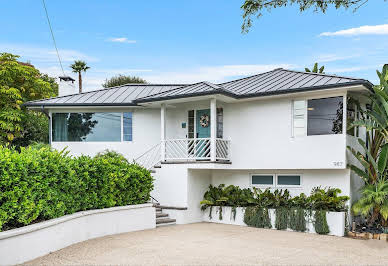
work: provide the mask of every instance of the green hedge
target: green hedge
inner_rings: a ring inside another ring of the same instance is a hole
[[[34,147],[22,148],[20,152],[0,146],[0,231],[18,227],[41,221],[55,218],[82,210],[106,208],[110,207],[145,203],[149,200],[153,185],[153,179],[149,171],[138,165],[129,163],[123,156],[113,152],[106,152],[93,157],[86,156],[74,157],[68,156],[68,152],[52,150],[48,147]]]

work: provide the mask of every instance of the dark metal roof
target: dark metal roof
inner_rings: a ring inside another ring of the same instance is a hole
[[[317,90],[355,85],[363,85],[369,89],[374,85],[366,80],[362,79],[315,73],[294,71],[279,68],[271,71],[232,81],[219,84],[214,84],[207,82],[201,82],[193,84],[184,85],[180,84],[158,85],[146,84],[132,84],[95,91],[30,102],[23,104],[26,106],[120,106],[133,106],[140,103],[190,97],[205,95],[220,94],[228,96],[236,99],[306,91]]]
[[[366,80],[362,79],[315,73],[294,71],[279,68],[274,70],[256,75],[219,84],[212,84],[208,82],[203,82],[185,86],[180,88],[163,93],[149,96],[137,99],[136,102],[140,103],[180,98],[214,94],[220,94],[232,97],[236,99],[243,98],[263,96],[289,93],[316,90],[355,85],[363,85],[371,90],[373,84]]]
[[[61,96],[53,98],[27,102],[24,105],[28,107],[35,106],[127,106],[136,105],[133,100],[143,97],[156,94],[184,86],[181,84],[128,84],[126,85],[98,90],[69,95]]]

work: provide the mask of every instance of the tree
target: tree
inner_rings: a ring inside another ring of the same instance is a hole
[[[78,60],[77,60],[72,64],[70,66],[74,73],[78,73],[79,81],[79,93],[83,92],[82,91],[82,77],[81,73],[82,71],[85,72],[91,67],[87,66],[86,62]]]
[[[132,76],[118,75],[108,79],[110,80],[106,79],[105,81],[106,82],[101,85],[105,88],[109,88],[112,87],[119,86],[131,83],[137,83],[144,84],[148,83],[143,79],[138,77]]]
[[[43,75],[35,68],[32,65],[19,62],[17,60],[19,56],[8,53],[0,53],[0,144],[5,145],[5,144],[26,143],[21,139],[26,138],[30,140],[29,133],[34,134],[28,128],[40,132],[40,134],[46,130],[39,131],[40,127],[36,128],[36,125],[42,124],[42,121],[48,119],[42,114],[37,114],[27,110],[21,106],[23,102],[51,97],[56,95],[57,87],[53,86],[50,82],[43,80],[49,78]],[[39,122],[33,122],[39,120]]]
[[[310,69],[306,67],[305,70],[305,72],[318,73],[324,74],[324,68],[326,67],[322,66],[318,69],[318,63],[315,63],[312,70],[310,70]]]
[[[269,11],[276,8],[289,6],[292,5],[298,5],[301,12],[305,11],[312,8],[314,11],[319,12],[325,13],[329,7],[335,7],[336,9],[343,8],[347,9],[351,8],[355,11],[362,6],[368,2],[368,0],[326,0],[322,1],[312,0],[245,0],[241,8],[243,11],[243,17],[242,32],[247,34],[252,25],[252,16],[256,16],[258,18],[262,16],[262,11],[265,10]]]
[[[380,81],[380,85],[374,87],[374,93],[369,96],[371,104],[365,111],[359,107],[361,118],[353,122],[351,126],[362,127],[366,129],[366,138],[368,141],[368,146],[360,137],[358,141],[363,151],[357,151],[351,147],[347,147],[362,166],[350,165],[350,169],[364,180],[365,186],[361,189],[362,197],[353,205],[352,209],[355,214],[360,214],[366,217],[370,226],[377,221],[381,226],[388,226],[388,179],[387,175],[388,157],[388,65],[384,65],[382,72],[376,71]]]
[[[388,226],[388,181],[383,180],[375,184],[364,186],[361,191],[362,195],[360,199],[352,206],[352,209],[355,214],[361,214],[366,217],[367,217],[369,226],[372,226],[376,220],[381,220],[381,226]]]

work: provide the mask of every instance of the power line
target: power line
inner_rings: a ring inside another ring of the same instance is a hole
[[[65,76],[65,75],[61,60],[57,47],[55,38],[53,32],[51,24],[48,13],[45,2],[45,0],[42,0],[42,1],[46,16],[50,30],[53,41],[56,51],[59,62],[63,75]]]

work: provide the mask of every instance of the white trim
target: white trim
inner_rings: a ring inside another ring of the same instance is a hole
[[[261,174],[250,173],[252,174],[249,174],[249,179],[250,185],[251,187],[262,188],[271,188],[269,189],[275,188],[276,184],[276,174],[271,173],[265,174],[261,173]],[[273,183],[272,185],[262,184],[252,184],[252,177],[254,176],[272,176],[273,178]]]
[[[132,110],[128,111],[126,111],[124,112],[123,110],[122,115],[122,141],[120,142],[128,143],[132,143],[134,140],[134,111]],[[123,121],[124,121],[123,119],[124,113],[131,113],[131,140],[129,141],[125,140],[124,137],[124,126]]]
[[[303,175],[301,174],[291,174],[284,173],[280,174],[276,174],[276,186],[274,187],[279,188],[302,188],[303,186]],[[278,176],[299,176],[300,180],[300,185],[279,185],[278,182]]]
[[[291,130],[292,134],[291,137],[293,138],[312,137],[326,135],[345,135],[346,137],[346,122],[347,118],[346,101],[347,96],[346,91],[344,95],[344,93],[340,93],[331,95],[319,96],[311,97],[313,96],[302,98],[293,98],[291,101]],[[308,129],[308,101],[311,100],[326,99],[331,98],[335,98],[337,97],[342,97],[343,99],[343,126],[342,133],[340,134],[332,134],[312,135],[308,135],[307,131]],[[294,105],[295,101],[304,101],[305,103],[304,112],[304,119],[305,125],[304,136],[295,136],[294,121]]]
[[[254,187],[263,189],[270,188],[268,189],[287,188],[297,189],[303,187],[303,174],[295,173],[291,174],[283,173],[280,174],[276,173],[259,173],[261,174],[250,173],[249,176],[249,181],[250,187]],[[279,174],[281,176],[299,176],[300,178],[300,185],[279,185],[278,182],[278,178]],[[273,183],[272,185],[258,184],[252,184],[252,177],[255,176],[273,176]]]

